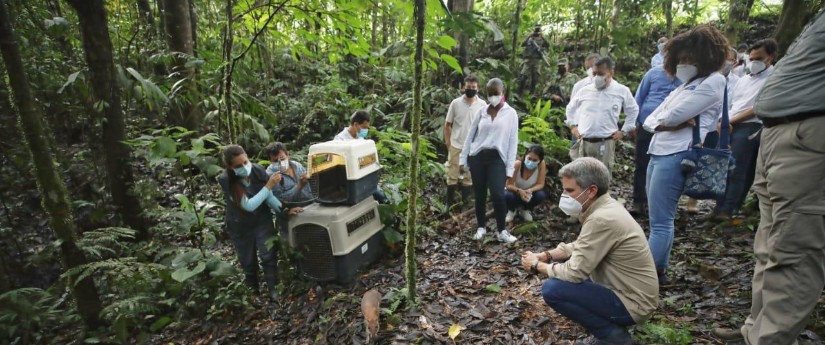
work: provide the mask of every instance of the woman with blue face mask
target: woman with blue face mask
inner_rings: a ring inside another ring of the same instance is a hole
[[[508,211],[504,221],[508,222],[512,222],[515,218],[517,211],[523,220],[528,222],[533,220],[531,210],[548,199],[544,190],[547,167],[544,161],[544,151],[541,145],[537,144],[530,146],[521,160],[516,160],[514,166],[515,172],[512,177],[507,179],[505,195]]]
[[[224,195],[226,207],[225,223],[227,232],[234,245],[237,256],[245,276],[245,282],[256,294],[259,290],[258,271],[259,273],[258,258],[263,271],[270,298],[276,299],[278,282],[277,265],[277,252],[275,246],[268,248],[265,242],[275,234],[272,211],[280,212],[281,203],[272,193],[272,189],[279,184],[282,178],[281,174],[275,174],[269,177],[263,167],[250,161],[244,149],[238,145],[228,145],[223,152],[224,172],[217,178]]]

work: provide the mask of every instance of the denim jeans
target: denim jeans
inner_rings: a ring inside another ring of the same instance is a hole
[[[640,128],[637,132],[636,139],[635,164],[633,192],[633,200],[634,204],[647,203],[646,185],[647,181],[647,170],[650,159],[650,155],[647,153],[653,134],[648,132]]]
[[[545,281],[542,287],[542,296],[545,302],[558,313],[580,324],[590,333],[599,339],[603,339],[618,329],[622,329],[635,323],[626,308],[616,294],[608,288],[590,281],[586,281],[579,283],[573,283],[553,278]]]
[[[497,226],[497,230],[501,231],[506,229],[505,220],[507,207],[504,195],[504,189],[506,177],[506,167],[497,150],[493,149],[485,149],[472,156],[468,156],[468,162],[471,173],[475,198],[475,209],[477,224],[479,228],[485,227],[486,223],[486,209],[487,193],[489,189],[491,202],[494,210]]]
[[[735,168],[728,176],[725,197],[717,201],[716,212],[721,212],[729,214],[739,210],[747,195],[747,193],[753,183],[756,166],[756,159],[759,148],[760,141],[758,136],[752,140],[748,138],[761,129],[762,125],[759,123],[742,123],[733,126],[733,131],[731,135],[731,149],[733,157],[735,160]]]
[[[509,211],[513,211],[517,208],[520,207],[528,211],[547,200],[547,194],[542,190],[537,191],[533,192],[532,197],[529,202],[524,202],[518,194],[514,192],[507,190],[505,193],[507,208]]]
[[[663,156],[651,155],[651,159],[648,167],[647,180],[648,207],[650,227],[649,244],[657,271],[662,272],[667,269],[674,236],[675,220],[679,200],[684,188],[685,176],[681,169],[681,161],[690,156],[691,150]]]

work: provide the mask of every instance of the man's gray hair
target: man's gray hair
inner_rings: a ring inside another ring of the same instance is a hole
[[[592,185],[597,186],[597,196],[601,196],[608,192],[611,176],[607,167],[600,160],[590,157],[581,157],[562,167],[559,171],[559,177],[573,178],[578,186],[583,189],[587,188]]]
[[[504,84],[502,80],[498,78],[491,78],[486,85],[487,88],[494,87],[502,91],[506,90]]]
[[[595,61],[602,57],[601,56],[601,55],[597,53],[592,53],[586,56],[585,62],[590,62],[594,64],[595,64]]]

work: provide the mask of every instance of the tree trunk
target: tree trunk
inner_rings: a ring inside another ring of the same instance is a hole
[[[192,28],[193,28],[189,1],[175,0],[163,0],[165,27],[167,41],[170,51],[180,54],[174,60],[172,69],[178,79],[186,79],[184,89],[176,96],[176,100],[170,110],[170,118],[172,123],[194,130],[199,129],[202,118],[200,113],[193,104],[191,100],[192,95],[195,90],[195,73],[194,68],[185,66],[190,57],[194,57],[194,44]]]
[[[524,3],[527,0],[517,0],[517,3],[515,17],[515,21],[513,27],[512,51],[511,54],[511,70],[515,71],[517,66],[516,63],[516,59],[518,43],[518,37],[520,29],[520,18]]]
[[[189,7],[190,29],[191,33],[192,49],[192,56],[197,57],[199,56],[198,52],[198,48],[197,29],[198,16],[193,0],[187,0]]]
[[[666,0],[662,2],[662,3],[665,16],[666,20],[666,33],[668,38],[673,38],[673,32],[674,34],[673,25],[673,15],[672,10],[673,0]]]
[[[121,89],[116,76],[112,47],[108,29],[107,16],[103,0],[68,0],[78,13],[85,56],[89,71],[93,97],[103,113],[102,130],[102,143],[104,148],[108,183],[114,204],[126,225],[139,232],[138,239],[148,239],[148,234],[138,199],[129,193],[129,189],[134,185],[134,178],[128,161],[131,150],[123,141],[125,140],[125,123],[121,100]]]
[[[376,50],[377,38],[377,32],[379,13],[379,7],[378,0],[373,0],[373,5],[371,23],[371,50],[374,51]]]
[[[810,10],[805,5],[804,0],[783,0],[783,7],[778,24],[773,35],[779,46],[779,57],[783,56],[791,44],[803,29],[810,16]]]
[[[222,102],[224,110],[227,134],[227,138],[230,143],[235,143],[232,109],[231,87],[232,85],[232,74],[230,70],[234,35],[233,34],[233,13],[234,1],[230,0],[226,0],[225,12],[227,23],[224,29],[223,64],[222,70],[223,82],[220,88],[220,95],[223,97]]]
[[[466,68],[469,63],[469,35],[462,30],[460,30],[455,33],[455,38],[458,42],[457,51],[457,56],[461,67]],[[474,0],[454,0],[452,10],[454,14],[458,14],[463,19],[469,19],[468,15],[472,12],[474,5]]]
[[[416,42],[414,60],[414,81],[413,110],[411,118],[411,156],[409,170],[408,200],[405,256],[406,270],[406,285],[408,293],[408,301],[412,304],[416,304],[416,276],[417,266],[415,253],[417,226],[417,204],[419,171],[418,167],[419,159],[419,138],[421,130],[422,104],[423,62],[423,45],[425,32],[426,0],[415,0],[415,9],[414,13],[416,26]]]
[[[621,4],[621,0],[614,0],[611,15],[609,40],[607,46],[603,47],[609,51],[609,47],[613,46],[614,40],[614,35],[617,33],[620,15]]]
[[[60,251],[65,269],[70,269],[87,263],[83,254],[76,244],[76,234],[72,214],[72,208],[63,182],[59,177],[52,156],[53,150],[49,145],[46,132],[42,125],[42,111],[31,92],[28,79],[13,29],[10,23],[5,0],[0,0],[0,48],[7,71],[10,85],[14,95],[14,101],[18,109],[22,131],[31,154],[35,175],[42,199],[44,209],[49,214],[50,224],[60,242]],[[101,302],[92,278],[88,277],[78,282],[70,281],[69,286],[75,299],[79,313],[89,329],[96,329],[100,324],[99,314],[101,310]]]
[[[728,17],[728,21],[725,29],[725,33],[731,46],[735,46],[739,41],[739,35],[743,28],[747,26],[750,11],[755,0],[730,0]]]

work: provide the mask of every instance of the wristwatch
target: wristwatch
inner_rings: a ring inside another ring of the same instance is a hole
[[[539,261],[536,261],[531,267],[531,271],[532,273],[537,274],[538,272],[537,267],[539,263]]]

